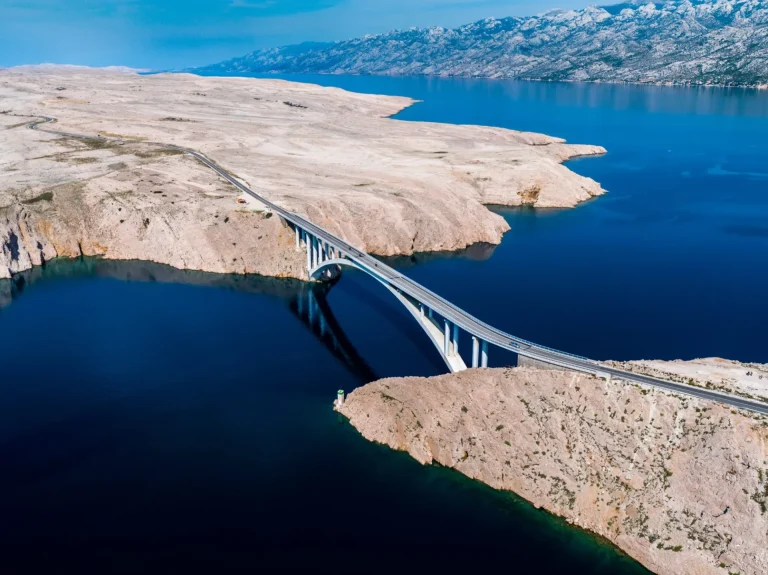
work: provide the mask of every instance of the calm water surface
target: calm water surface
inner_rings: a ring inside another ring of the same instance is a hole
[[[351,389],[380,376],[440,374],[444,366],[423,334],[391,297],[360,274],[348,273],[330,290],[279,280],[186,273],[151,264],[82,261],[53,264],[0,284],[0,463],[0,537],[16,572],[80,563],[106,571],[228,570],[237,567],[350,572],[464,568],[525,573],[645,573],[639,566],[606,546],[508,494],[497,493],[445,469],[420,466],[406,456],[366,442],[329,410],[337,388]],[[506,210],[512,229],[500,247],[477,246],[460,254],[394,260],[399,268],[485,319],[523,337],[600,358],[721,356],[767,362],[768,316],[762,295],[768,282],[768,176],[765,169],[767,98],[755,92],[329,76],[301,78],[361,91],[409,95],[425,101],[401,113],[402,119],[490,124],[544,132],[609,148],[608,156],[571,163],[573,169],[599,180],[611,193],[572,211]],[[492,364],[513,360],[496,354]]]

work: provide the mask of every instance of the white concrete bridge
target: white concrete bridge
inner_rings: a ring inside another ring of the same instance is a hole
[[[374,278],[398,299],[420,325],[443,359],[451,372],[463,371],[468,367],[459,352],[462,345],[471,345],[471,367],[487,367],[490,348],[500,348],[517,354],[519,363],[569,370],[590,374],[609,380],[615,378],[702,398],[768,415],[768,404],[710,390],[615,369],[594,360],[553,349],[514,336],[483,322],[421,285],[347,242],[299,215],[289,212],[250,189],[213,161],[195,150],[160,143],[149,144],[183,152],[195,158],[240,190],[257,200],[282,218],[295,231],[296,249],[306,250],[308,279],[321,280],[336,276],[344,266],[355,268]],[[75,134],[46,129],[44,131],[65,137],[123,142],[119,139]],[[29,123],[29,129],[38,129],[40,125],[56,121],[52,118],[46,118]]]

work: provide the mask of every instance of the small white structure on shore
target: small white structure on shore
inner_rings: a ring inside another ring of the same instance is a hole
[[[344,395],[345,395],[343,390],[338,390],[337,394],[337,398],[335,403],[337,409],[341,409],[343,407],[344,399]]]

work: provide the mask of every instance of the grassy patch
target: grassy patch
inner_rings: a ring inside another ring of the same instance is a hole
[[[76,165],[89,164],[97,162],[97,158],[91,157],[77,157],[73,158],[69,158],[67,161]]]
[[[83,137],[85,138],[75,138],[63,137],[57,141],[63,144],[74,144],[81,143],[85,145],[88,149],[93,150],[110,149],[116,147],[117,143],[99,138]]]
[[[103,137],[112,138],[129,141],[139,142],[143,142],[147,139],[146,137],[130,136],[107,132],[99,132],[99,135]]]
[[[32,205],[42,201],[52,201],[54,196],[53,192],[49,191],[41,194],[31,199],[20,202],[25,205]]]
[[[164,149],[151,150],[147,151],[134,151],[133,154],[137,157],[145,159],[157,158],[161,157],[172,156],[177,156],[185,154],[183,151],[174,149]]]

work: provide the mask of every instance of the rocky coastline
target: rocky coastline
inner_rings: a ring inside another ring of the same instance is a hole
[[[413,377],[379,380],[351,392],[340,411],[365,438],[407,452],[422,464],[439,463],[498,489],[511,491],[575,525],[602,536],[659,575],[693,575],[756,574],[768,572],[768,418],[705,401],[614,380],[610,382],[577,373],[526,368],[472,370],[430,378]],[[671,363],[669,372],[703,373],[698,383],[703,387],[714,378],[723,385],[768,387],[768,366],[717,360]],[[665,371],[660,362],[653,362],[657,375]]]

